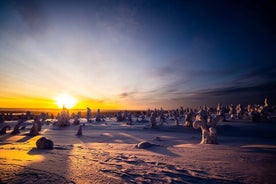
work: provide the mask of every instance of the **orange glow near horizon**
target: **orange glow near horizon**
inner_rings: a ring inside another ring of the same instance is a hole
[[[0,97],[0,108],[4,109],[7,108],[16,108],[14,109],[20,108],[24,109],[25,107],[26,109],[39,108],[51,109],[62,108],[64,104],[66,108],[73,109],[85,109],[88,107],[92,109],[97,109],[99,108],[103,110],[122,110],[127,109],[131,110],[133,108],[127,108],[127,105],[121,102],[121,103],[118,102],[109,98],[100,99],[96,99],[81,97],[74,95],[74,97],[68,94],[62,94],[54,96],[53,95],[47,98],[46,97],[42,97],[22,96],[18,96],[14,95],[13,97],[8,97],[6,96]]]
[[[55,102],[53,100],[44,98],[40,98],[22,97],[14,97],[12,98],[4,98],[0,99],[0,108],[55,108],[56,106]]]

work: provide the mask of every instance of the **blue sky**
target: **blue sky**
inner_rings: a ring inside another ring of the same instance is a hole
[[[60,93],[69,93],[81,101],[86,102],[84,106],[95,105],[102,107],[133,109],[141,109],[158,107],[169,108],[206,105],[237,103],[263,103],[265,97],[275,104],[276,37],[275,20],[276,4],[270,1],[241,1],[152,1],[135,0],[131,1],[110,1],[106,0],[92,1],[15,1],[1,1],[0,18],[0,64],[1,86],[0,91],[1,97],[0,106],[6,107],[15,99],[52,99]],[[38,107],[44,105],[41,103],[37,102]]]

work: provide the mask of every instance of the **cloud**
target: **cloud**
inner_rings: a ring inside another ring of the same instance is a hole
[[[276,65],[274,65],[274,66],[269,64],[261,67],[248,68],[245,68],[245,71],[240,71],[242,72],[240,76],[234,81],[236,85],[237,84],[249,84],[254,83],[252,84],[260,83],[258,84],[263,83],[269,81],[275,80],[276,72]]]
[[[258,94],[267,93],[267,94],[272,93],[270,94],[276,93],[276,79],[275,81],[261,84],[253,86],[245,87],[247,86],[232,86],[225,88],[220,88],[214,89],[208,90],[210,89],[202,90],[198,91],[197,93],[198,95],[215,96],[219,96],[223,95],[226,96],[229,94],[249,93],[260,93]]]
[[[125,92],[124,92],[119,95],[121,98],[125,98],[129,96],[129,94]]]
[[[192,91],[183,95],[182,97],[172,98],[179,103],[194,104],[199,104],[203,105],[205,104],[214,105],[217,103],[232,104],[236,104],[240,103],[245,104],[253,104],[257,103],[258,104],[262,103],[264,98],[268,98],[271,104],[275,104],[276,100],[275,96],[276,92],[276,79],[275,81],[264,83],[257,85],[247,87],[245,86],[230,86],[226,88],[222,88],[204,89]]]
[[[134,91],[130,92],[123,92],[119,94],[119,97],[122,98],[127,98],[132,97],[136,94],[140,92],[137,91]]]
[[[276,75],[275,66],[270,64],[262,63],[263,66],[232,68],[231,66],[223,68],[202,68],[197,70],[195,69],[185,69],[179,61],[177,64],[168,65],[161,68],[157,69],[155,75],[161,78],[162,84],[152,96],[154,97],[159,96],[159,103],[167,104],[171,107],[176,107],[180,104],[198,107],[198,104],[205,105],[203,104],[215,105],[220,102],[226,104],[235,104],[239,103],[248,104],[255,103],[262,104],[264,98],[268,98],[271,104],[275,104],[276,100],[275,96],[276,92],[276,81],[275,77]],[[171,78],[174,74],[176,78]],[[185,72],[185,75],[181,74]]]
[[[90,98],[87,98],[83,97],[79,100],[81,100],[81,102],[85,104],[85,103],[88,104],[102,104],[106,103],[106,101],[102,99],[98,99],[92,98],[94,99]]]

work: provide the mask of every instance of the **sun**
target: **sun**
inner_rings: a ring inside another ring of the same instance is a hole
[[[72,96],[68,94],[62,94],[58,95],[55,99],[57,104],[60,108],[64,107],[68,108],[71,108],[75,106],[77,102],[77,99]]]

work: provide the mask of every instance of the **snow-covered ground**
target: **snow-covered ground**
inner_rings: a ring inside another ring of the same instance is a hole
[[[276,122],[262,122],[236,121],[219,123],[217,129],[219,145],[198,144],[201,140],[201,131],[182,126],[175,126],[173,121],[166,123],[157,129],[151,129],[148,123],[133,122],[133,125],[128,125],[124,122],[117,122],[113,118],[104,122],[87,123],[82,128],[83,136],[76,136],[79,126],[56,127],[51,124],[42,126],[42,130],[38,136],[33,137],[25,135],[30,131],[32,122],[26,123],[26,129],[17,135],[11,135],[9,129],[8,134],[0,135],[0,183],[102,183],[227,183],[275,183],[276,179]],[[37,150],[35,142],[43,136],[54,141],[54,150]],[[141,141],[147,141],[157,145],[144,149],[138,149],[134,146]],[[15,122],[5,122],[13,127]]]

